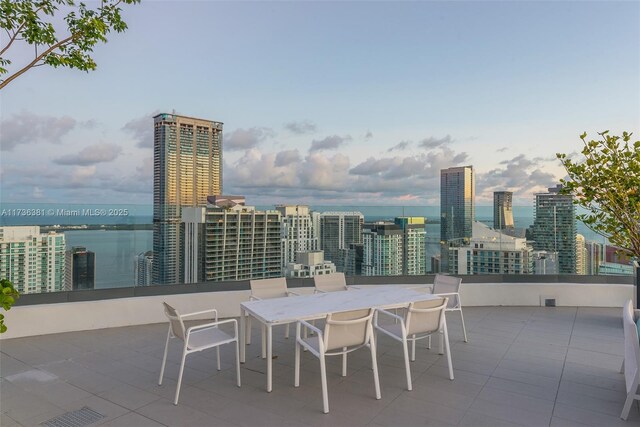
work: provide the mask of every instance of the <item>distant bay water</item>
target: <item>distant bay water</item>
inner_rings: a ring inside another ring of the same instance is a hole
[[[85,230],[64,230],[67,248],[74,246],[83,246],[96,253],[96,288],[130,287],[134,282],[134,259],[137,254],[153,249],[152,230]],[[79,225],[115,225],[150,224],[152,208],[146,205],[119,205],[115,206],[95,205],[52,205],[22,204],[18,205],[4,204],[0,211],[6,213],[0,217],[0,225],[60,225],[64,226]],[[391,206],[311,206],[313,210],[321,212],[334,211],[360,211],[365,217],[365,221],[391,220],[398,216],[421,216],[427,218],[427,257],[438,254],[440,237],[439,207],[409,206],[405,207]],[[526,228],[533,223],[533,207],[514,207],[514,220],[516,228]],[[491,226],[493,211],[491,206],[477,206],[475,219]],[[578,233],[583,234],[586,240],[603,243],[604,239],[578,222]],[[257,209],[273,209],[273,206],[258,206]]]

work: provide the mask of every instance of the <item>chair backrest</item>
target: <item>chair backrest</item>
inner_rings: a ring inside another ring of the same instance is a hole
[[[459,292],[460,286],[463,279],[460,278],[438,274],[437,273],[434,280],[433,291],[434,294],[445,293],[455,293]],[[457,297],[449,297],[449,301],[448,308],[456,307],[459,303]]]
[[[185,336],[185,327],[183,322],[177,310],[165,302],[163,302],[165,315],[166,315],[170,322],[171,329],[174,336],[183,340]]]
[[[284,297],[288,296],[286,279],[283,277],[276,278],[255,280],[250,280],[251,295],[262,299],[266,299]]]
[[[623,309],[624,344],[624,370],[627,393],[631,392],[635,381],[639,374],[640,362],[640,345],[637,327],[635,321],[632,301],[628,300]],[[633,390],[634,394],[637,391]]]
[[[418,334],[433,333],[439,331],[442,327],[445,317],[445,310],[447,306],[448,298],[445,297],[420,301],[416,301],[409,304],[406,316],[406,326],[408,335]]]
[[[314,283],[316,289],[324,292],[330,292],[347,290],[346,280],[344,274],[345,273],[340,272],[328,274],[318,275],[314,275]]]
[[[324,332],[324,343],[325,351],[346,347],[362,346],[370,341],[371,325],[374,309],[362,309],[349,311],[333,313],[329,314],[326,319],[326,324]]]

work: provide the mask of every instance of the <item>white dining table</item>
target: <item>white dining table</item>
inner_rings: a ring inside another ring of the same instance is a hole
[[[324,318],[331,313],[360,309],[373,308],[393,309],[406,305],[411,302],[436,298],[438,297],[398,285],[378,285],[364,288],[352,288],[346,291],[342,291],[251,301],[241,303],[240,330],[240,356],[241,362],[245,363],[246,327],[246,315],[250,315],[264,325],[266,330],[267,391],[272,392],[272,330],[273,326],[295,322],[299,320],[310,320]]]

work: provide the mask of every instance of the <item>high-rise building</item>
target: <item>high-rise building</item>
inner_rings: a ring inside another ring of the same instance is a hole
[[[471,238],[472,234],[473,223],[475,219],[475,182],[473,166],[464,166],[462,167],[455,167],[441,170],[441,240],[448,242],[458,239],[462,239],[466,241]]]
[[[558,258],[558,274],[576,274],[576,237],[577,233],[575,211],[572,195],[560,194],[561,185],[549,189],[549,193],[540,193],[535,195],[535,217],[532,229],[532,236],[534,249],[550,252],[557,252]]]
[[[422,275],[426,274],[426,240],[425,217],[396,217],[394,221],[400,228],[403,232],[403,275]]]
[[[56,232],[40,233],[40,226],[2,226],[0,230],[0,277],[9,279],[21,294],[52,292],[65,290],[65,236]]]
[[[296,255],[296,262],[288,264],[285,271],[285,277],[299,278],[312,277],[319,275],[330,274],[336,272],[336,267],[334,263],[324,259],[323,251],[311,251],[307,252],[298,252]]]
[[[240,204],[229,206],[220,206],[211,204],[204,208],[183,208],[182,215],[184,226],[185,252],[185,282],[189,283],[207,281],[242,280],[280,277],[282,273],[281,234],[281,219],[280,212],[274,210],[258,211],[253,207]]]
[[[345,275],[350,276],[362,275],[363,273],[362,267],[363,263],[363,259],[364,247],[362,243],[351,243],[348,248],[343,249],[339,249],[339,261]]]
[[[205,207],[207,202],[207,196],[222,194],[222,122],[198,119],[172,114],[160,114],[154,117],[154,203],[153,222],[154,226],[153,245],[154,258],[153,263],[153,284],[174,284],[183,282],[183,245],[180,228],[181,220],[181,208],[186,207]]]
[[[604,245],[600,243],[587,241],[585,244],[586,248],[586,275],[599,275],[599,267],[605,258]]]
[[[587,275],[587,253],[586,242],[584,236],[580,234],[576,234],[576,269],[575,273],[581,275]]]
[[[517,238],[493,229],[479,222],[473,222],[473,235],[468,245],[449,248],[449,273],[458,275],[471,274],[533,274],[533,249],[524,238]]]
[[[295,263],[297,253],[314,251],[318,250],[318,234],[314,225],[314,221],[307,205],[277,205],[276,209],[281,215],[282,258],[282,272],[284,275],[286,267],[290,263]]]
[[[148,286],[152,284],[153,260],[153,251],[146,251],[148,252],[143,252],[135,256],[134,265],[134,280],[135,286]]]
[[[95,258],[95,253],[86,249],[86,247],[75,246],[66,251],[66,268],[65,286],[66,290],[86,290],[95,288],[96,267]]]
[[[559,274],[558,253],[556,252],[542,250],[538,250],[533,252],[534,264],[534,274],[538,275]]]
[[[493,193],[494,197],[493,202],[493,217],[494,223],[493,228],[497,230],[506,229],[514,229],[513,208],[513,193],[508,191],[497,191]]]
[[[359,212],[324,212],[319,215],[319,244],[325,255],[325,259],[334,262],[339,271],[345,271],[341,261],[340,250],[349,248],[350,244],[360,244],[362,241],[362,225],[364,222],[364,215]]]
[[[363,226],[363,251],[362,274],[366,276],[380,276],[403,275],[403,248],[404,234],[402,229],[397,225],[393,223],[381,222],[365,223]]]

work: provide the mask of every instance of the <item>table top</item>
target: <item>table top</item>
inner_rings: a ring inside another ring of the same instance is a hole
[[[393,308],[402,306],[414,301],[438,298],[432,295],[395,285],[381,285],[362,289],[351,288],[347,291],[342,291],[260,300],[241,303],[241,307],[263,322],[273,324],[294,322],[298,320],[306,320],[323,318],[330,313],[367,308]]]

